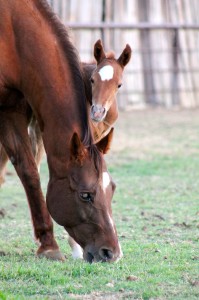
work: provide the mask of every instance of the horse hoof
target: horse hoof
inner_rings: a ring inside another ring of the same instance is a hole
[[[65,261],[65,257],[64,256],[60,251],[61,250],[53,250],[49,249],[39,253],[37,253],[37,256],[40,258],[44,257],[48,259],[61,261]]]

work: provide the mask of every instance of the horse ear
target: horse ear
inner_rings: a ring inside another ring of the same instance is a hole
[[[94,56],[97,62],[98,65],[105,57],[106,59],[106,57],[102,44],[101,40],[100,39],[95,43],[94,48]]]
[[[114,128],[111,128],[110,132],[96,144],[97,147],[99,151],[103,153],[104,154],[106,154],[110,149],[111,144],[113,137]]]
[[[82,160],[85,155],[85,148],[80,139],[77,133],[75,132],[72,137],[71,139],[70,148],[70,158],[75,160],[78,161],[82,161]]]
[[[123,68],[127,65],[130,60],[131,56],[131,51],[132,53],[131,47],[127,44],[125,48],[120,56],[117,60],[118,62],[121,66]]]

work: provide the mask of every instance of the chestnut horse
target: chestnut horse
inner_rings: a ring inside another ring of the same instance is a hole
[[[90,113],[91,121],[91,126],[94,139],[96,143],[108,134],[108,133],[113,126],[118,117],[118,109],[116,96],[119,88],[122,86],[122,77],[124,68],[130,60],[131,56],[131,47],[127,44],[125,48],[117,60],[112,52],[106,54],[104,50],[100,39],[94,44],[94,56],[96,60],[97,64],[91,64],[83,63],[83,76],[88,104]]]
[[[7,0],[0,0],[0,11],[2,12],[0,22],[0,141],[5,149],[25,189],[31,212],[35,236],[41,243],[36,255],[50,257],[56,259],[64,259],[54,238],[52,221],[49,212],[55,221],[66,229],[69,234],[83,249],[84,259],[90,262],[95,261],[114,261],[120,258],[121,252],[116,230],[112,217],[111,202],[115,186],[107,170],[103,155],[107,148],[109,141],[109,135],[97,145],[92,144],[92,137],[89,130],[83,82],[78,58],[75,50],[68,37],[66,30],[54,14],[45,0],[23,0],[19,1]],[[38,120],[47,157],[49,172],[49,181],[46,199],[47,207],[41,190],[39,175],[32,151],[27,128],[31,117],[31,109]]]

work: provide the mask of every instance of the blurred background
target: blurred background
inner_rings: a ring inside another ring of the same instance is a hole
[[[193,108],[199,106],[199,0],[193,0],[83,0],[48,0],[54,11],[58,14],[65,25],[71,27],[71,37],[80,54],[81,60],[87,62],[93,59],[93,44],[101,37],[106,51],[112,50],[119,56],[127,43],[132,47],[133,53],[131,61],[125,71],[123,86],[118,95],[118,102],[120,110],[141,109],[149,106],[160,106],[168,108],[177,107]]]

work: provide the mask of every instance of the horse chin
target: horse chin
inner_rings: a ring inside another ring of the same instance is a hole
[[[84,260],[90,263],[90,264],[94,262],[95,262],[95,258],[91,252],[84,252],[83,255]]]
[[[91,117],[92,121],[96,122],[94,123],[99,123],[103,121],[103,118],[96,118],[92,117],[94,118]]]
[[[104,114],[99,116],[100,117],[95,117],[91,112],[91,117],[92,121],[96,122],[97,123],[104,121],[104,120],[106,116],[106,111]]]

